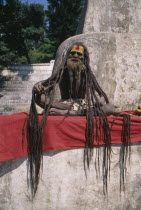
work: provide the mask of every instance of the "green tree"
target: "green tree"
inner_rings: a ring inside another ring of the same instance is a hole
[[[49,40],[50,39],[45,38],[44,40],[37,49],[30,50],[29,54],[30,54],[32,64],[33,63],[43,63],[50,62],[51,59],[52,61],[53,57],[55,51],[54,42]]]
[[[28,63],[30,63],[31,59],[29,55],[29,51],[32,49],[36,49],[41,42],[43,41],[44,35],[44,29],[45,25],[44,18],[45,14],[43,8],[43,6],[39,4],[32,4],[30,5],[21,3],[19,0],[6,0],[5,4],[2,5],[2,11],[0,17],[1,18],[0,31],[1,37],[5,44],[10,50],[11,51],[16,53],[15,55],[21,56],[25,56],[27,60]]]
[[[4,41],[0,41],[0,69],[7,65],[7,64],[12,62],[12,60],[13,62],[16,56],[15,52],[11,51],[10,50],[7,46],[5,42]]]
[[[5,65],[13,63],[29,63],[48,62],[53,59],[57,49],[60,44],[67,38],[74,35],[80,18],[80,14],[85,0],[48,0],[48,10],[44,12],[43,6],[39,4],[33,4],[29,5],[24,3],[21,3],[20,0],[0,0],[0,64]]]
[[[74,35],[78,25],[80,19],[80,15],[85,2],[84,0],[47,0],[48,4],[48,10],[46,11],[48,23],[47,21],[47,35],[50,40],[54,41],[55,47],[56,50],[60,44],[66,39]]]

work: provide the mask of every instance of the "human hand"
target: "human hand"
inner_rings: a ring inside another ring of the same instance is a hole
[[[101,107],[104,112],[108,115],[109,115],[115,112],[115,108],[113,104],[107,103],[109,104],[105,104]]]
[[[45,88],[42,84],[42,82],[39,82],[35,84],[34,87],[34,91],[37,93],[43,93],[45,90]]]

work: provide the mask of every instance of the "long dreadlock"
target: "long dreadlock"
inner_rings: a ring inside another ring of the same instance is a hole
[[[109,103],[108,97],[101,88],[98,83],[94,75],[91,70],[89,63],[89,56],[87,48],[81,43],[76,43],[84,47],[85,51],[84,60],[85,69],[83,77],[81,77],[81,83],[79,91],[81,97],[84,97],[86,102],[86,126],[85,135],[86,141],[84,153],[85,161],[89,168],[90,161],[92,156],[92,152],[94,147],[94,141],[99,142],[99,132],[104,142],[103,165],[103,180],[104,192],[107,192],[107,180],[110,170],[111,143],[111,138],[110,129],[107,117],[103,110],[102,111],[101,105],[98,99],[100,97],[104,97],[106,103]],[[49,79],[42,81],[42,85],[47,88],[44,93],[45,95],[45,102],[44,109],[41,121],[39,123],[35,100],[36,94],[35,89],[33,86],[32,95],[32,99],[31,104],[30,111],[27,123],[27,130],[28,152],[28,158],[30,177],[30,184],[32,192],[32,196],[34,197],[37,190],[38,182],[39,184],[40,168],[42,163],[43,151],[42,144],[43,146],[43,133],[47,118],[55,96],[56,89],[58,85],[62,88],[62,83],[65,70],[66,61],[73,44],[69,48],[66,52],[66,55],[63,57],[62,62],[58,69]],[[125,115],[121,115],[117,113],[113,113],[113,115],[123,117],[123,129],[121,137],[124,146],[122,152],[122,157],[121,166],[125,165],[126,158],[128,150],[124,148],[128,148],[130,137],[130,116]],[[124,184],[125,172],[125,167],[121,167],[121,178]],[[69,116],[69,109],[68,114]],[[69,82],[66,83],[69,84]]]

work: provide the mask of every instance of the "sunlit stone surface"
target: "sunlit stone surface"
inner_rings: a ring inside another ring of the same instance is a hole
[[[0,203],[0,209],[5,210],[9,209],[20,210],[69,210],[124,210],[141,209],[141,145],[133,145],[131,148],[131,158],[130,165],[127,164],[126,178],[125,185],[126,189],[125,194],[120,191],[120,146],[112,147],[113,150],[111,162],[111,171],[110,180],[108,183],[108,196],[104,197],[103,193],[102,176],[102,172],[100,169],[100,177],[97,179],[95,168],[95,155],[94,157],[89,172],[87,172],[87,178],[84,170],[83,157],[83,149],[76,149],[61,151],[48,152],[44,154],[43,169],[37,193],[33,202],[31,201],[29,189],[27,189],[27,175],[26,158],[21,158],[16,160],[12,160],[1,163],[0,168],[1,168]],[[88,0],[88,4],[84,27],[82,28],[83,34],[68,39],[62,46],[64,46],[70,42],[81,41],[87,46],[90,54],[90,64],[100,84],[109,97],[111,102],[115,104],[119,110],[135,109],[141,102],[140,89],[141,91],[141,75],[140,71],[141,63],[141,0]]]

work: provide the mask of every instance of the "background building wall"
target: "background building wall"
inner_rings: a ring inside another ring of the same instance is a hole
[[[51,61],[50,63],[37,64],[19,65],[14,65],[8,66],[8,68],[3,69],[0,74],[0,94],[4,96],[0,98],[0,114],[10,114],[18,112],[29,112],[30,102],[31,104],[32,90],[33,86],[39,81],[47,79],[51,74],[53,68],[54,62],[55,61]],[[38,106],[38,110],[41,111],[41,108],[40,110]]]

